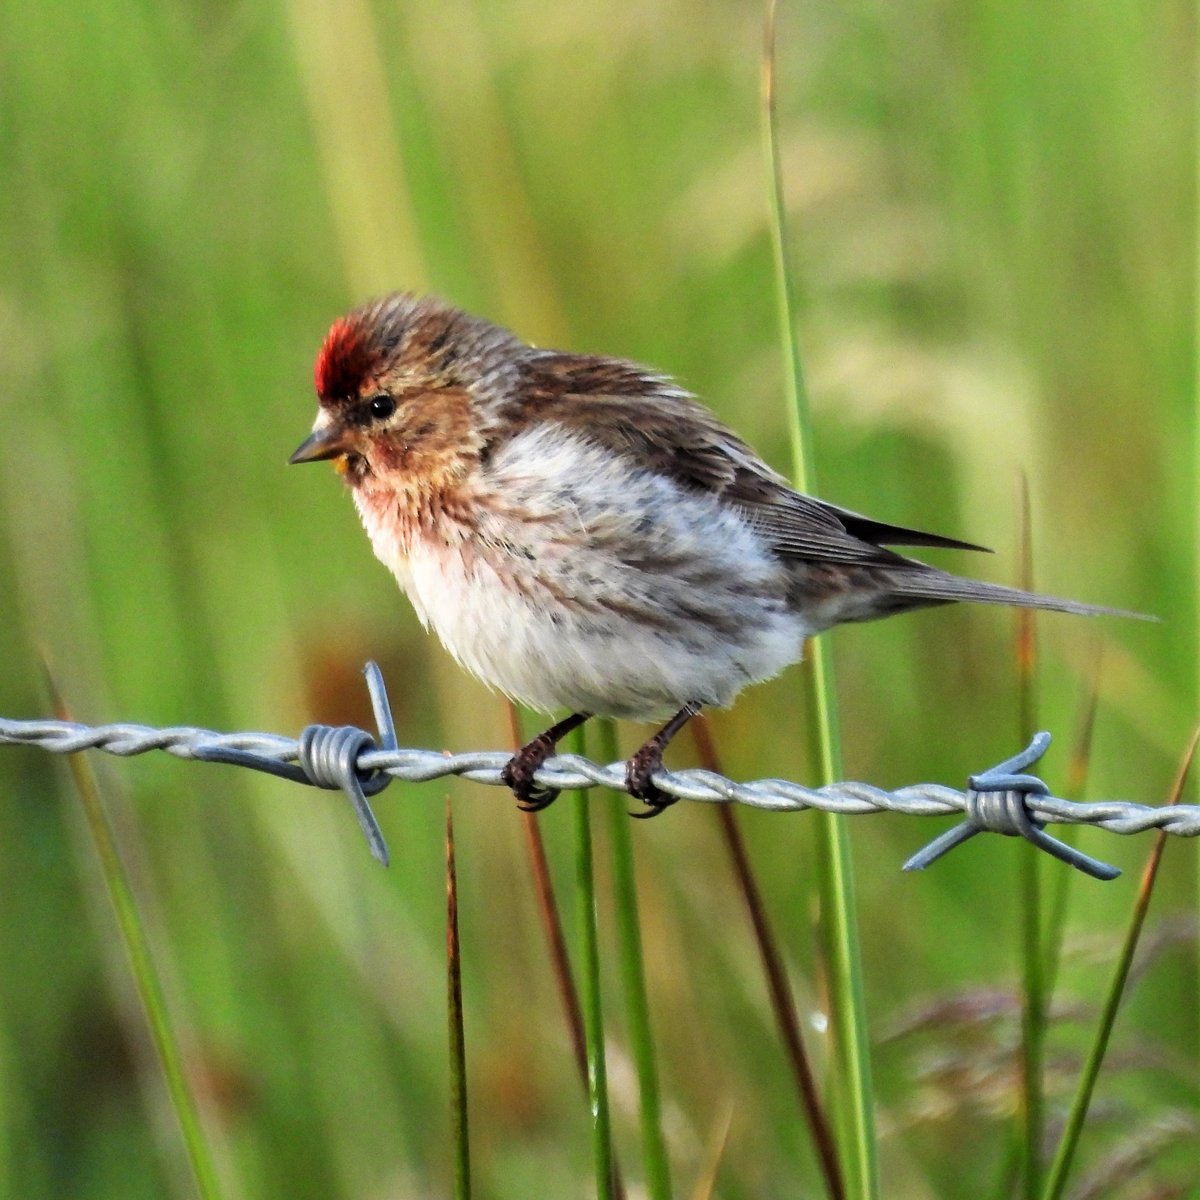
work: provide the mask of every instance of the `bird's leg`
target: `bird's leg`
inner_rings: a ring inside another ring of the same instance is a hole
[[[534,775],[553,753],[559,740],[585,722],[593,714],[587,713],[573,713],[533,739],[514,754],[502,770],[501,777],[504,784],[511,788],[517,799],[519,808],[527,812],[536,812],[549,806],[559,795],[559,791],[534,784]]]
[[[650,811],[630,814],[643,819],[655,816],[675,802],[675,797],[668,796],[653,784],[652,777],[661,767],[664,750],[670,741],[691,718],[699,713],[702,706],[699,702],[690,702],[681,709],[654,735],[636,751],[627,763],[627,787],[631,796],[642,801],[650,807]]]

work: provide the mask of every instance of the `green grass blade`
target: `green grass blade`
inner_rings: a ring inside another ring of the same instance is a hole
[[[452,1140],[454,1144],[454,1200],[470,1200],[471,1186],[468,1107],[458,914],[457,882],[451,801],[447,796],[446,806],[447,957],[448,1035]]]
[[[1022,1190],[1027,1199],[1039,1195],[1042,1171],[1041,1145],[1044,1122],[1044,1100],[1042,1084],[1046,1025],[1046,1006],[1044,966],[1041,935],[1041,892],[1040,873],[1041,851],[1031,845],[1020,846],[1020,882],[1022,898],[1022,912],[1020,933],[1022,966],[1021,1116],[1022,1126],[1020,1133]]]
[[[1022,997],[1020,1103],[1019,1157],[1023,1196],[1033,1200],[1040,1194],[1042,1182],[1042,1148],[1044,1124],[1044,1101],[1043,1080],[1047,1009],[1047,986],[1042,928],[1042,852],[1032,845],[1023,845],[1020,854]],[[1018,687],[1018,743],[1027,743],[1037,729],[1037,626],[1033,609],[1017,609],[1016,618],[1015,652]],[[1020,587],[1033,591],[1031,520],[1027,477],[1020,475],[1018,492]]]
[[[819,885],[829,967],[832,1016],[842,1080],[838,1090],[840,1120],[854,1194],[869,1198],[879,1195],[873,1092],[850,849],[843,818],[819,813],[817,820]],[[768,0],[763,67],[763,132],[770,181],[769,206],[781,343],[785,359],[784,383],[790,421],[794,482],[801,491],[814,490],[815,475],[809,407],[796,331],[796,287],[791,269],[775,98],[775,0]],[[831,658],[826,643],[816,638],[809,643],[808,669],[802,673],[810,730],[810,744],[816,748],[818,776],[822,784],[841,777],[841,754]]]
[[[579,993],[572,970],[545,846],[536,812],[522,811],[521,816],[539,915],[571,1045],[585,1097],[591,1102],[591,1092],[587,1038]],[[512,745],[517,750],[524,742],[516,705],[509,701],[506,705]],[[614,1200],[624,1200],[625,1192],[619,1163],[614,1152],[612,1162],[612,1183]],[[578,737],[574,747],[582,748]]]
[[[173,1111],[178,1121],[190,1165],[201,1200],[219,1200],[221,1193],[212,1150],[200,1119],[197,1103],[184,1069],[182,1051],[174,1031],[137,904],[107,816],[94,772],[82,754],[71,754],[68,762],[81,802],[143,1010],[163,1073]],[[65,719],[69,719],[53,681],[49,682],[57,712]]]
[[[1160,829],[1146,863],[1132,914],[1087,1057],[1045,1184],[1041,1200],[1060,1200],[1065,1191],[1066,1184],[1131,969],[1167,841],[1167,834]],[[1200,738],[1200,726],[1197,726],[1187,747],[1171,791],[1169,805],[1178,804],[1185,786]]]
[[[309,108],[324,188],[349,289],[353,295],[368,295],[404,280],[410,288],[428,287],[429,262],[412,207],[411,185],[389,102],[389,71],[372,6],[360,0],[335,7],[312,0],[294,0],[284,6],[294,44],[300,78]],[[360,119],[367,111],[374,115],[371,121]]]
[[[620,964],[631,1048],[638,1080],[645,1184],[650,1200],[669,1200],[672,1193],[669,1160],[662,1130],[660,1092],[655,1050],[651,1028],[640,926],[630,819],[626,811],[627,797],[620,793],[610,793],[608,807],[610,815],[610,841],[612,853],[614,910],[619,947]],[[609,719],[598,722],[598,753],[601,762],[613,762],[618,756],[615,723]]]
[[[1200,523],[1194,515],[1200,511],[1200,391],[1200,205],[1194,201],[1192,207],[1193,258],[1191,348],[1191,422],[1194,442],[1188,507],[1192,517],[1193,572],[1192,585],[1193,617],[1200,622]],[[1194,44],[1192,48],[1194,84],[1191,105],[1194,131],[1191,145],[1194,195],[1200,196],[1200,2],[1193,7]],[[1192,677],[1192,703],[1194,709],[1200,708],[1200,678]],[[1195,902],[1200,909],[1200,894]]]
[[[733,804],[716,805],[716,814],[737,883],[747,909],[763,966],[772,1007],[823,1175],[826,1192],[831,1200],[843,1200],[846,1192],[836,1145],[818,1091],[802,1038],[794,1000],[777,940],[771,928],[760,888],[750,863],[749,856]],[[707,719],[701,714],[691,724],[701,763],[705,768],[718,774],[723,774]]]
[[[1060,793],[1063,798],[1082,801],[1086,795],[1098,706],[1102,656],[1102,644],[1097,636],[1090,672],[1083,691],[1079,723],[1065,774],[1066,782]],[[1070,895],[1077,872],[1063,871],[1053,875],[1043,935],[1045,983],[1047,999],[1052,1002],[1061,964]],[[1070,845],[1078,840],[1074,827],[1067,826],[1058,835]]]
[[[589,806],[587,792],[572,793],[571,799],[575,838],[576,909],[577,931],[581,954],[580,987],[588,1056],[588,1095],[592,1124],[593,1159],[598,1200],[614,1200],[614,1162],[608,1101],[595,886]],[[581,730],[572,735],[572,752],[583,753],[583,740]]]

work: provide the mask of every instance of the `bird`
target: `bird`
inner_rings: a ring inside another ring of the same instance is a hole
[[[626,788],[651,817],[673,802],[654,782],[670,739],[705,706],[727,707],[746,686],[769,679],[801,658],[806,640],[834,626],[960,601],[1096,615],[1141,615],[958,576],[890,549],[896,546],[981,551],[976,544],[870,518],[799,492],[688,391],[663,374],[622,358],[535,348],[509,330],[426,294],[395,292],[370,301],[332,322],[313,369],[319,410],[311,433],[288,459],[291,464],[330,460],[349,488],[375,554],[403,588],[422,623],[465,669],[512,700],[544,713],[569,712],[511,756],[501,775],[523,809],[537,812],[558,795],[534,778],[561,738],[594,715],[642,720],[669,718],[626,762]]]

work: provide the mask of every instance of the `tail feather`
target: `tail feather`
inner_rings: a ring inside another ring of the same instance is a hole
[[[1039,609],[1086,616],[1113,616],[1150,621],[1160,620],[1154,616],[1111,607],[1092,605],[1072,600],[957,576],[934,568],[908,572],[892,572],[889,581],[894,595],[932,602],[959,601]]]

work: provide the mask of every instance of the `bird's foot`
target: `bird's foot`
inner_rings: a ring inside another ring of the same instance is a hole
[[[653,783],[652,778],[663,766],[663,754],[668,743],[687,722],[700,711],[701,706],[697,701],[686,705],[673,716],[669,722],[633,754],[627,763],[626,784],[630,795],[646,804],[649,811],[629,814],[641,820],[656,816],[675,803],[677,798],[667,794]]]
[[[626,783],[629,794],[635,799],[642,801],[647,807],[647,811],[629,813],[636,819],[648,819],[659,815],[676,802],[676,798],[666,794],[652,782],[652,776],[662,768],[663,747],[653,740],[637,751],[628,761],[626,771]]]
[[[555,745],[546,734],[541,734],[523,747],[511,758],[501,771],[502,782],[511,789],[517,800],[518,808],[525,812],[538,812],[549,806],[559,795],[559,791],[535,783],[534,776],[554,750]]]
[[[549,757],[553,754],[560,739],[588,719],[589,713],[576,713],[564,719],[533,739],[514,754],[501,770],[501,780],[515,795],[519,809],[525,812],[538,812],[548,807],[560,795],[559,790],[536,783],[534,777]]]

